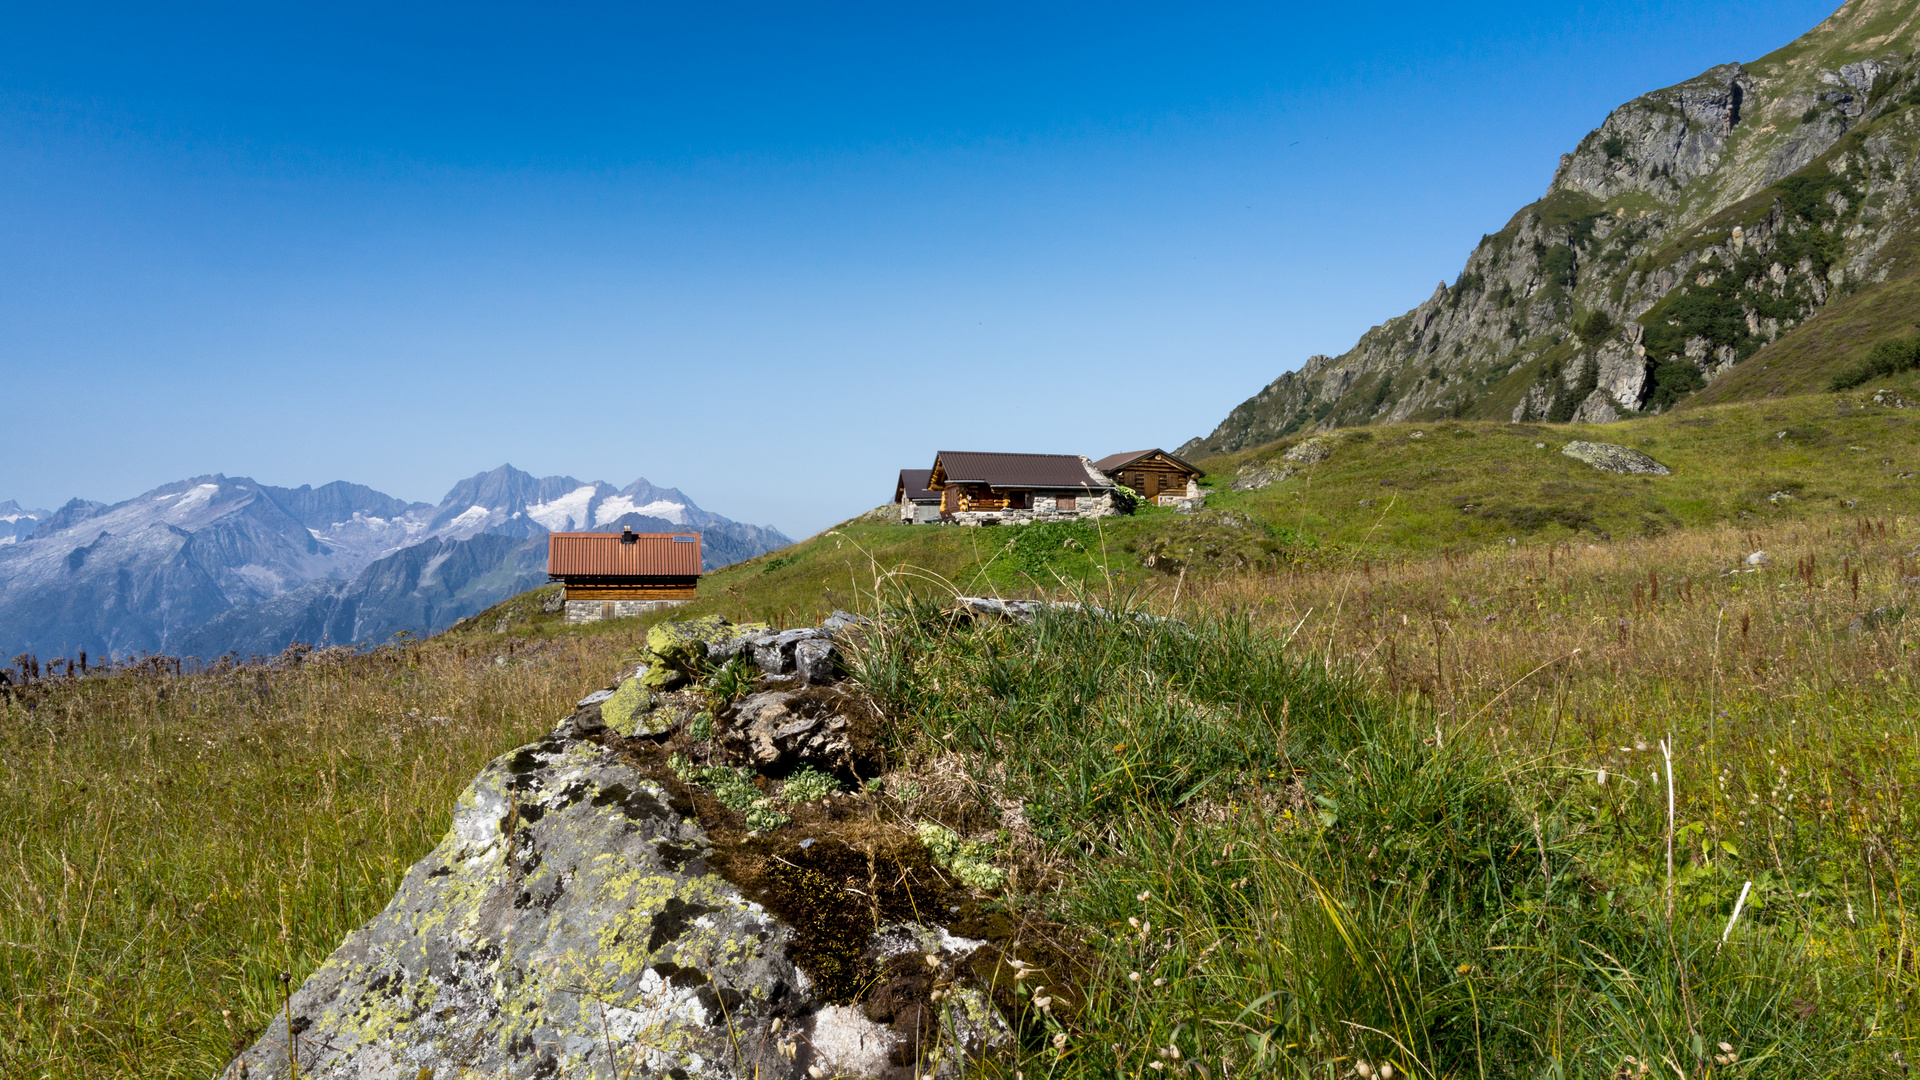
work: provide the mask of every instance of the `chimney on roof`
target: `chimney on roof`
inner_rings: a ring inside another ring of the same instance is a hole
[[[630,525],[623,527],[623,533],[621,537],[621,543],[630,545],[637,542],[637,537]]]

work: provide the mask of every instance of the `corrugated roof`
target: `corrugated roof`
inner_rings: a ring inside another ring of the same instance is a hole
[[[940,493],[927,488],[932,471],[928,469],[902,469],[899,474],[894,501],[899,502],[903,496],[917,502],[929,501],[938,502],[941,498]]]
[[[630,544],[621,533],[553,533],[549,535],[549,574],[556,576],[575,575],[652,577],[657,576],[685,577],[700,575],[702,564],[700,537],[698,533],[635,533]]]
[[[1089,472],[1091,465],[1083,456],[1071,455],[940,451],[936,458],[934,472],[943,474],[947,483],[984,483],[993,487],[1032,488],[1073,488],[1106,489],[1112,486],[1104,477]]]
[[[1198,475],[1205,475],[1204,471],[1158,448],[1134,452],[1127,452],[1108,456],[1094,463],[1094,467],[1103,473],[1110,474],[1145,458],[1155,455],[1160,455]]]

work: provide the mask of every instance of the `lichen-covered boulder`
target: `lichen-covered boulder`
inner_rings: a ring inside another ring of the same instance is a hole
[[[1670,469],[1640,451],[1619,445],[1576,440],[1563,447],[1562,454],[1586,464],[1598,470],[1622,474],[1669,475]]]
[[[606,728],[625,737],[653,736],[664,733],[672,726],[673,718],[664,712],[655,709],[655,701],[643,678],[630,678],[623,681],[610,697],[600,703],[600,716]]]
[[[670,690],[699,675],[703,668],[726,661],[742,650],[749,639],[771,631],[766,623],[731,624],[723,617],[715,615],[697,619],[659,623],[649,629],[647,640],[648,663],[641,678],[650,689]]]
[[[476,1076],[513,1080],[625,1076],[773,1080],[828,1076],[902,1080],[953,1077],[1011,1043],[1015,941],[966,938],[916,919],[920,911],[962,911],[956,896],[912,866],[883,858],[880,893],[841,897],[836,884],[872,870],[874,854],[832,839],[802,838],[777,859],[718,840],[690,816],[694,809],[638,766],[626,739],[605,745],[565,735],[599,713],[589,705],[549,737],[492,761],[461,795],[447,836],[406,877],[386,909],[354,934],[291,995],[291,1025],[281,1009],[263,1036],[228,1065],[221,1080],[259,1080],[290,1075],[290,1037],[301,1076],[321,1080],[406,1080]],[[870,922],[803,912],[804,931],[743,893],[740,882],[773,905],[845,899]],[[844,700],[817,686],[789,699],[786,715],[799,720]],[[833,817],[822,811],[808,828],[826,827]],[[852,933],[846,956],[834,937]],[[821,962],[813,976],[800,964]]]
[[[345,1080],[371,1075],[512,1077],[646,1075],[804,1077],[812,1052],[770,1029],[778,1017],[790,1028],[813,1013],[805,978],[786,956],[793,932],[707,868],[703,830],[669,807],[665,791],[593,743],[553,737],[494,761],[460,797],[449,833],[409,874],[384,912],[350,937],[291,997],[301,1076]],[[227,1078],[285,1076],[288,1071],[288,1025],[284,1014],[222,1074]]]

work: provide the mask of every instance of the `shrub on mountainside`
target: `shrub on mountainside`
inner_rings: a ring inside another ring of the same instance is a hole
[[[1883,340],[1875,345],[1866,358],[1836,373],[1830,381],[1830,390],[1837,392],[1853,388],[1873,379],[1920,368],[1920,334],[1907,338]]]
[[[1675,359],[1657,365],[1652,372],[1653,391],[1649,400],[1651,406],[1664,409],[1705,385],[1705,380],[1695,364],[1683,359]]]

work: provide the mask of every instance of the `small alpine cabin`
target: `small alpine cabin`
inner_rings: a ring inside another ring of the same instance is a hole
[[[1117,514],[1112,482],[1084,456],[1071,455],[939,451],[925,486],[940,495],[940,516],[943,521],[972,525],[1068,520]]]
[[[631,616],[684,604],[694,598],[703,565],[700,533],[635,533],[630,527],[621,532],[555,533],[549,534],[549,580],[563,583],[566,623],[577,624]]]
[[[926,489],[932,471],[924,469],[902,469],[899,473],[894,500],[899,509],[901,524],[936,523],[940,521],[941,493]]]
[[[1104,475],[1131,489],[1141,497],[1157,505],[1194,509],[1204,497],[1197,482],[1205,473],[1196,467],[1160,449],[1114,454],[1093,464]]]

